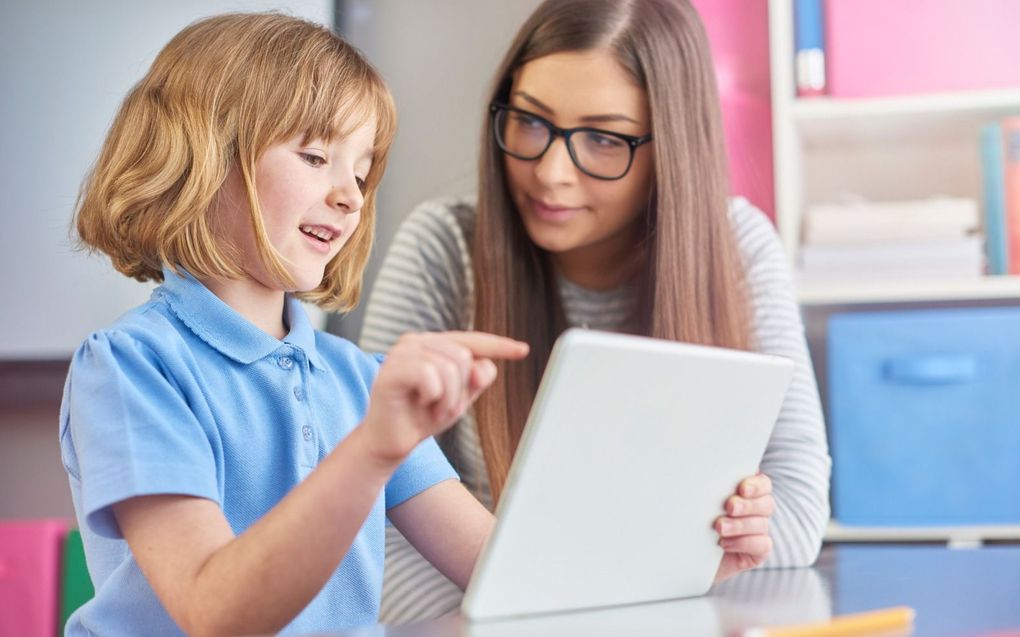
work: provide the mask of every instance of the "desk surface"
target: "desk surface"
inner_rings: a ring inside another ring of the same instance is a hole
[[[917,612],[913,635],[920,637],[965,637],[1007,631],[1020,636],[1020,546],[1008,545],[953,549],[942,546],[910,545],[841,545],[825,547],[815,568],[751,571],[715,587],[707,597],[516,620],[470,623],[456,615],[399,627],[374,627],[344,634],[353,637],[525,637],[533,635],[569,636],[678,635],[730,636],[747,627],[806,623],[826,620],[832,616],[900,605],[912,606]]]

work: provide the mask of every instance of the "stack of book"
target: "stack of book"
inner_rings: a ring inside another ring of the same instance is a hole
[[[1020,274],[1020,117],[1013,117],[984,126],[981,136],[981,149],[984,192],[984,221],[989,274]]]
[[[884,202],[857,201],[813,206],[806,211],[799,262],[801,280],[819,282],[834,280],[899,280],[977,277],[984,273],[985,262],[977,201],[973,199],[939,197],[923,200]]]

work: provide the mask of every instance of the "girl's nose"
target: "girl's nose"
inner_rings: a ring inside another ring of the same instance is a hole
[[[341,210],[346,213],[351,213],[359,211],[362,207],[364,203],[364,197],[359,186],[356,178],[352,176],[345,179],[340,183],[333,186],[329,193],[327,202],[331,208],[335,208]]]

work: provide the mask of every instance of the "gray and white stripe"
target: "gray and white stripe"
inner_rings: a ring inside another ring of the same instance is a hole
[[[729,212],[745,266],[752,299],[755,343],[759,351],[792,358],[796,363],[796,370],[762,463],[762,469],[773,481],[777,509],[769,525],[775,548],[765,567],[807,566],[815,561],[829,514],[828,492],[830,464],[820,403],[790,273],[775,230],[767,218],[744,199],[733,199]],[[369,351],[386,351],[404,332],[470,329],[473,289],[469,242],[473,235],[474,205],[470,199],[445,199],[420,205],[405,219],[385,259],[368,304],[360,346]],[[458,608],[462,592],[421,557],[394,528],[388,526],[381,621],[395,624],[439,616]],[[627,286],[609,291],[589,291],[560,278],[560,292],[569,325],[619,331],[636,303],[636,291]],[[468,415],[439,441],[465,484],[491,510],[489,487],[475,423]]]

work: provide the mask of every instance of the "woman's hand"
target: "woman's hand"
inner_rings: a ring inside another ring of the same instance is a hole
[[[719,582],[741,572],[761,565],[772,550],[772,540],[768,534],[769,518],[775,510],[775,503],[772,493],[772,484],[769,476],[759,473],[742,481],[735,494],[729,497],[723,506],[727,514],[716,519],[714,526],[720,536],[719,544],[725,552],[715,579]]]
[[[406,333],[394,345],[381,366],[371,392],[367,415],[363,423],[374,456],[387,463],[399,463],[425,438],[442,432],[456,422],[484,390],[495,380],[497,371],[493,359],[519,360],[528,354],[528,344],[511,339],[479,332]]]

